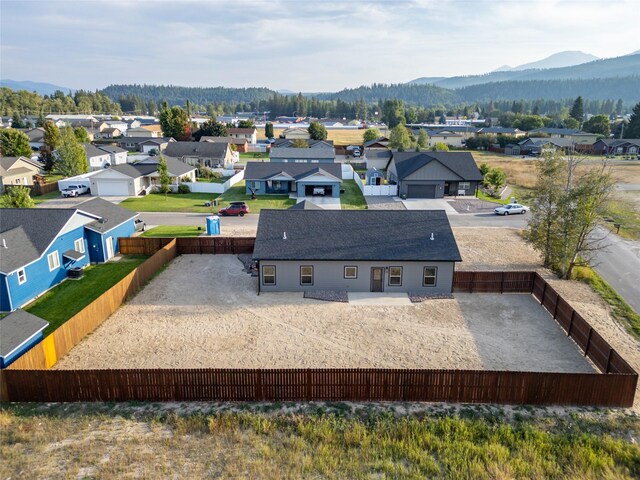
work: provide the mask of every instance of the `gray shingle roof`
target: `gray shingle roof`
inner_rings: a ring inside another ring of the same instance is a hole
[[[283,159],[292,160],[298,159],[311,160],[315,159],[320,160],[335,160],[335,150],[332,148],[278,148],[270,150],[270,160],[279,160]]]
[[[248,162],[245,168],[244,176],[245,180],[266,180],[282,172],[290,176],[295,179],[300,179],[316,173],[321,170],[339,179],[342,179],[342,168],[340,164],[330,163],[324,164],[302,163],[282,163],[260,162]]]
[[[549,134],[570,135],[594,135],[592,134],[575,129],[561,128],[544,127],[532,130],[531,129],[530,133],[544,133]]]
[[[177,142],[170,142],[165,150],[166,155],[174,157],[182,157],[186,156],[191,157],[201,157],[221,160],[223,162],[228,148],[228,144],[224,143],[198,142],[188,142],[181,141]]]
[[[111,153],[115,154],[120,153],[127,152],[127,150],[121,148],[116,146],[110,145],[101,145],[97,147],[98,149],[107,153]]]
[[[445,212],[441,210],[386,211],[382,210],[268,210],[261,210],[253,257],[261,261],[276,260],[296,260],[393,261],[461,261],[461,257]],[[429,240],[432,232],[435,240]],[[284,231],[287,239],[283,239]]]
[[[85,150],[85,152],[88,158],[90,158],[98,156],[102,156],[108,154],[108,152],[103,151],[98,148],[95,146],[89,143],[84,143],[82,144]]]
[[[131,164],[121,164],[110,167],[110,169],[119,172],[132,178],[137,178],[153,174],[158,170],[159,157],[148,157],[150,158]],[[196,169],[196,167],[187,164],[175,158],[164,156],[167,162],[168,171],[170,175],[180,177]]]
[[[299,202],[292,206],[287,209],[291,210],[324,210],[323,208],[308,200],[304,200],[301,202]]]
[[[398,178],[401,180],[426,165],[431,161],[436,160],[451,170],[466,181],[479,181],[483,179],[482,174],[478,168],[471,153],[469,152],[394,152],[393,157],[396,167]]]
[[[3,239],[6,243],[7,248],[0,247],[0,271],[6,273],[11,272],[37,259],[42,255],[64,226],[75,213],[75,209],[39,208],[2,208],[0,212],[0,246]]]
[[[49,322],[22,310],[17,310],[0,319],[0,356],[6,357],[23,343],[34,335],[43,330],[49,325]]]
[[[378,143],[385,146],[388,145],[389,141],[390,140],[386,137],[379,137],[379,138],[365,142],[363,146],[365,148],[370,147],[370,146]]]
[[[104,199],[97,197],[80,204],[75,208],[80,210],[102,218],[104,222],[95,221],[87,225],[87,228],[102,233],[106,232],[121,224],[127,220],[137,217],[138,213],[131,211]]]

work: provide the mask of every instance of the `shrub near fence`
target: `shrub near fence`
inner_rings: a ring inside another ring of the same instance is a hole
[[[60,358],[75,346],[120,307],[123,302],[135,295],[158,270],[177,255],[177,248],[175,242],[171,241],[164,246],[120,281],[58,328],[50,335],[8,367],[15,370],[50,368]]]

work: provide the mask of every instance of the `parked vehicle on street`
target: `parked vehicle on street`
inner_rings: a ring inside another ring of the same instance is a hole
[[[511,203],[494,209],[495,214],[500,215],[506,216],[512,214],[525,214],[529,209],[529,208],[520,204],[515,203]]]
[[[250,213],[249,209],[245,202],[232,202],[229,206],[224,208],[220,209],[218,213],[223,216],[243,216],[246,214]]]
[[[69,197],[77,197],[83,194],[88,193],[88,187],[84,185],[69,185],[68,187],[62,190],[62,196],[66,198]]]
[[[134,222],[135,230],[138,232],[144,232],[146,228],[146,224],[143,220],[139,219],[136,219]]]

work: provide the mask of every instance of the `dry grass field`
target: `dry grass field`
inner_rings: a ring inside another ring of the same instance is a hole
[[[363,139],[364,129],[327,129],[328,140],[333,140],[336,146],[344,146],[354,144],[358,145],[362,144]],[[258,139],[265,139],[264,128],[260,127],[258,130]],[[281,134],[284,129],[279,129],[274,129],[274,134],[276,138]]]

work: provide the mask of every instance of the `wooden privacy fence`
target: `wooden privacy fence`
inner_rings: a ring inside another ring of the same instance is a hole
[[[106,293],[105,305],[86,312],[83,320],[68,332],[59,329],[6,370],[0,371],[0,399],[7,401],[71,402],[76,401],[184,401],[193,400],[226,401],[406,401],[555,405],[578,405],[628,407],[632,405],[639,375],[537,272],[456,272],[454,278],[455,291],[532,293],[551,314],[602,373],[581,373],[398,369],[155,369],[133,370],[37,370],[46,368],[47,354],[42,346],[50,337],[55,339],[55,354],[61,356],[100,323],[162,266],[179,253],[179,240],[199,240],[195,239],[136,239],[144,242],[132,243],[131,248],[162,248],[141,267],[154,260],[136,281],[131,280],[116,294]],[[219,250],[241,248],[233,239],[205,238],[202,240],[232,240],[227,244],[221,243]],[[182,249],[188,254],[203,246],[199,243],[184,243]],[[19,363],[34,352],[31,360]],[[247,239],[246,248],[253,239]]]
[[[176,242],[171,241],[94,301],[92,302],[62,325],[40,343],[31,349],[7,368],[14,370],[39,369],[50,368],[64,355],[82,340],[86,335],[90,333],[120,307],[123,302],[135,295],[158,270],[176,256]]]
[[[177,246],[177,254],[252,254],[255,243],[255,237],[177,237],[175,239]],[[121,237],[118,239],[121,253],[126,254],[142,254],[151,255],[174,239],[175,238],[151,238],[135,237],[129,238]]]
[[[16,370],[5,371],[8,398],[12,401],[64,402],[95,401],[333,401],[415,401],[512,404],[632,406],[635,383],[632,375],[605,375],[589,374],[489,371],[367,369],[295,369],[258,370],[250,369],[159,369],[155,370],[20,371]]]

